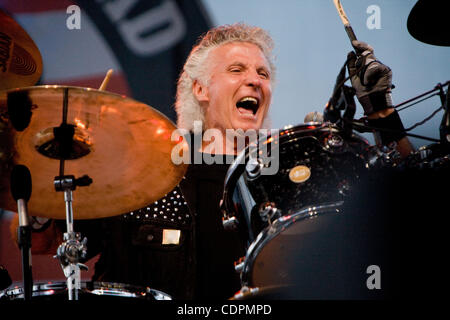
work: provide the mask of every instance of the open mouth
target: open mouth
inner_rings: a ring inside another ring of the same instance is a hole
[[[238,110],[241,114],[244,114],[255,115],[258,110],[259,106],[259,100],[253,97],[242,97],[236,104],[236,106]]]

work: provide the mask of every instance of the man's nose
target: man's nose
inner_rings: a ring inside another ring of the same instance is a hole
[[[246,81],[246,85],[253,87],[260,87],[261,85],[261,78],[257,71],[255,70],[250,71],[249,69],[249,71],[247,74]]]

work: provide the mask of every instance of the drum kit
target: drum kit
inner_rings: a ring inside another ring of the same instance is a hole
[[[82,282],[79,273],[85,266],[79,262],[86,252],[86,242],[74,229],[72,220],[105,218],[133,211],[161,198],[175,187],[186,173],[187,164],[175,165],[171,160],[171,151],[180,141],[171,141],[171,134],[177,128],[168,118],[150,106],[126,97],[99,89],[54,85],[34,86],[42,73],[42,59],[34,42],[14,20],[0,11],[0,44],[1,48],[0,97],[0,207],[23,215],[18,231],[25,287],[5,290],[0,296],[5,299],[25,299],[58,294],[77,301],[80,297],[110,296],[157,300],[172,299],[169,295],[157,290],[112,283]],[[400,159],[393,149],[370,145],[366,139],[354,132],[363,127],[356,121],[351,132],[339,122],[310,122],[278,130],[276,134],[258,142],[264,144],[278,144],[280,164],[276,175],[262,175],[261,170],[266,164],[258,160],[255,149],[245,148],[230,167],[225,182],[221,205],[224,228],[239,230],[247,244],[246,256],[234,264],[241,277],[242,289],[231,299],[274,298],[297,298],[316,298],[297,294],[299,288],[314,286],[314,270],[326,270],[319,274],[328,284],[335,281],[336,262],[343,258],[343,246],[361,239],[350,236],[355,229],[346,229],[348,220],[366,219],[348,212],[346,202],[361,178],[371,169],[383,167],[448,168],[450,164],[448,98],[442,89],[447,83],[432,90],[440,90],[444,114],[440,140],[429,146],[423,147],[406,159]],[[66,283],[33,285],[28,267],[31,234],[27,215],[66,220],[67,230],[56,254],[67,279]],[[347,297],[344,291],[338,291],[337,297]],[[344,269],[349,264],[343,263],[338,266]]]

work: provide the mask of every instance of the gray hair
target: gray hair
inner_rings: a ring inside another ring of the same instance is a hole
[[[215,48],[228,43],[235,42],[245,42],[257,45],[261,50],[268,62],[271,70],[271,81],[274,82],[276,69],[273,60],[272,51],[274,46],[271,36],[264,30],[258,27],[249,26],[242,23],[220,26],[212,29],[199,39],[198,43],[194,46],[184,65],[183,70],[178,80],[175,107],[177,114],[177,127],[193,131],[193,127],[194,121],[201,121],[204,123],[205,117],[203,108],[200,105],[193,92],[193,84],[196,79],[206,85],[210,77],[207,73],[207,59],[210,51]]]

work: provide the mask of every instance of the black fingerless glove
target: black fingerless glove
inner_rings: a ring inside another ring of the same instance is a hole
[[[369,115],[378,111],[393,107],[391,94],[392,82],[392,72],[390,68],[376,59],[373,53],[373,48],[369,45],[360,41],[352,41],[352,43],[358,53],[358,57],[353,51],[348,54],[347,59],[347,66],[352,86],[355,89],[357,98],[364,109],[364,114]]]

